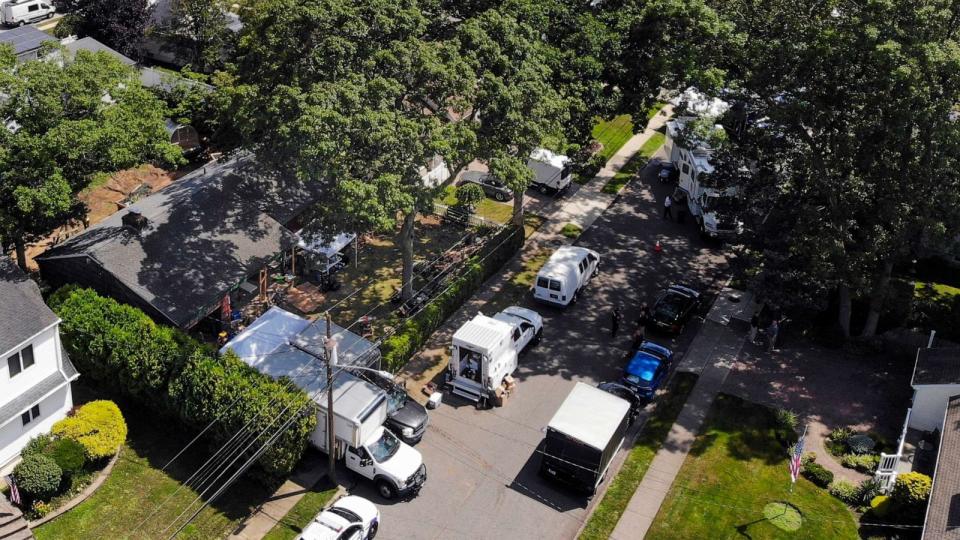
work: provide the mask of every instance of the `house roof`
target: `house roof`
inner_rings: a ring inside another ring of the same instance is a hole
[[[268,174],[258,169],[249,155],[219,163],[212,162],[157,192],[116,213],[88,230],[49,250],[37,258],[42,270],[47,261],[64,258],[88,258],[179,327],[190,326],[211,311],[229,290],[297,241],[285,226],[317,198],[317,187],[294,179]],[[146,224],[140,232],[123,224],[124,216],[137,212],[145,218]]]
[[[57,41],[55,38],[31,26],[22,26],[0,33],[0,44],[6,43],[12,46],[16,55],[18,56],[25,53],[39,49],[44,42],[49,41]]]
[[[630,407],[628,401],[589,385],[578,382],[549,422],[548,427],[562,433],[598,450],[604,450],[622,422]]]
[[[136,64],[136,62],[106,45],[91,37],[86,37],[72,41],[69,41],[64,44],[64,48],[72,55],[75,55],[77,51],[84,50],[95,53],[98,52],[105,52],[117,58],[125,65],[132,66]]]
[[[960,458],[955,450],[960,447],[960,394],[950,398],[945,414],[943,430],[941,436],[939,457],[937,463],[922,536],[923,540],[960,540]]]
[[[56,322],[58,318],[46,305],[36,284],[8,257],[0,255],[0,307],[0,354],[6,353]]]
[[[922,348],[918,350],[912,385],[960,384],[960,349],[928,348]]]

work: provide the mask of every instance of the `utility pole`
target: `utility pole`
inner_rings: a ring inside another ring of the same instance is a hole
[[[331,326],[331,317],[328,311],[326,314],[326,338],[324,342],[326,355],[327,401],[327,421],[328,443],[328,474],[331,482],[336,483],[335,476],[335,435],[334,431],[333,366],[337,360],[336,342],[332,339]]]

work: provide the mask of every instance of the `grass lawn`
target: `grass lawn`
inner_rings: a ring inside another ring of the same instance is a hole
[[[337,491],[336,487],[328,484],[326,478],[305,494],[283,518],[264,536],[262,540],[291,540],[297,537],[305,526],[326,506]]]
[[[667,103],[658,101],[648,109],[646,117],[648,122],[654,118]]]
[[[642,430],[619,473],[613,480],[600,503],[596,507],[580,537],[584,540],[601,540],[609,537],[646,472],[655,455],[676,419],[697,379],[696,375],[689,373],[678,373],[670,385],[668,393],[661,398]]]
[[[128,424],[128,439],[110,476],[93,496],[60,517],[31,531],[38,540],[70,539],[75,540],[114,538],[167,538],[173,531],[160,532],[177,517],[198,494],[185,487],[144,524],[139,524],[187,479],[210,456],[210,451],[200,442],[164,472],[160,470],[194,435],[178,430],[175,423],[162,420],[135,408],[119,404]],[[231,533],[253,508],[269,496],[269,490],[243,477],[197,517],[177,538],[222,539]],[[83,390],[75,386],[78,397]]]
[[[923,297],[929,294],[929,289],[932,289],[936,296],[954,296],[960,294],[960,289],[952,286],[939,283],[925,282],[916,282],[914,286],[914,297]]]
[[[798,479],[792,493],[789,492],[788,451],[775,437],[775,415],[772,409],[722,394],[715,401],[702,430],[646,537],[650,539],[725,538],[751,538],[755,540],[781,538],[790,538],[843,540],[859,538],[855,518],[843,503],[803,478]],[[802,519],[799,530],[789,533],[774,525],[773,503],[787,502],[800,512]]]
[[[602,192],[615,195],[626,185],[660,148],[666,139],[663,133],[656,132],[644,144],[641,148],[618,173],[603,186]]]
[[[574,223],[568,223],[560,230],[561,234],[567,238],[574,239],[580,236],[582,232],[582,228]]]
[[[512,216],[513,206],[512,202],[501,203],[486,197],[477,205],[475,215],[494,222],[502,224],[507,223]],[[451,185],[446,187],[441,197],[436,198],[438,203],[448,206],[455,206],[458,202],[456,196],[456,187]]]
[[[506,307],[519,304],[525,294],[527,294],[533,285],[537,273],[552,253],[552,250],[541,249],[524,260],[523,265],[523,270],[512,277],[495,296],[484,305],[482,311],[489,314],[497,313]]]
[[[600,121],[594,128],[592,132],[592,137],[601,143],[603,147],[597,155],[602,156],[604,161],[608,161],[633,135],[633,125],[631,115],[621,115],[607,121]]]

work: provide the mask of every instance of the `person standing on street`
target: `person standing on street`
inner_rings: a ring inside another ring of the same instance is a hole
[[[779,324],[777,319],[773,319],[766,331],[767,335],[767,347],[769,352],[773,352],[775,349],[776,341],[778,336],[779,330]]]
[[[759,329],[759,315],[756,311],[750,319],[750,330],[749,334],[748,339],[751,344],[756,343],[757,336]]]
[[[619,307],[615,307],[612,314],[611,325],[611,337],[616,337],[619,329],[619,326],[622,320],[622,313]]]
[[[663,218],[672,220],[673,218],[671,206],[672,208],[672,202],[673,202],[670,196],[671,195],[667,195],[664,200],[663,207],[664,207],[663,214]]]

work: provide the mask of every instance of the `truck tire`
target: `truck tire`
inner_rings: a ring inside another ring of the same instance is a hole
[[[376,485],[378,492],[384,499],[391,500],[397,497],[397,490],[393,484],[389,481],[383,478],[381,478],[376,481]]]
[[[539,192],[545,195],[548,193],[548,186],[545,184],[539,184],[538,187]]]
[[[542,334],[543,332],[542,327],[535,335],[530,344],[531,347],[536,347],[540,342],[542,338]]]
[[[579,288],[573,295],[570,302],[570,305],[574,305],[577,303],[579,292]]]
[[[506,200],[506,196],[501,192],[496,192],[494,196],[495,199],[500,202],[504,202]]]
[[[378,523],[377,521],[373,521],[368,531],[367,538],[367,540],[372,540],[375,538],[378,531]]]

